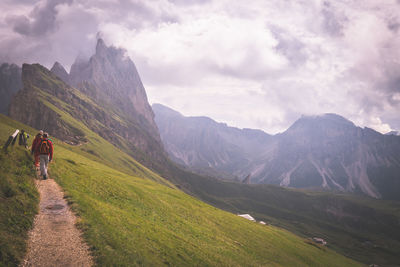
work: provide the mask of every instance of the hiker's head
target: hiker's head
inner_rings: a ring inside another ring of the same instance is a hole
[[[44,133],[43,130],[40,130],[39,133],[41,135],[45,134]]]

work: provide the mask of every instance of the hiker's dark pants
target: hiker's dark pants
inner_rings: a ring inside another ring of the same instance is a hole
[[[49,155],[42,155],[38,156],[40,157],[40,168],[41,174],[42,176],[46,175],[47,177],[47,171],[49,160]]]

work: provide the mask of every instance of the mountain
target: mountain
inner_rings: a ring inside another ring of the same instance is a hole
[[[265,183],[297,188],[306,188],[311,189],[361,193],[377,198],[400,199],[400,137],[391,135],[387,137],[371,129],[358,127],[346,119],[336,114],[327,114],[319,116],[304,116],[298,120],[284,133],[271,136],[257,130],[242,130],[228,126],[203,117],[186,117],[168,108],[158,105],[153,105],[161,137],[168,152],[176,162],[184,164],[195,171],[206,166],[218,172],[228,173],[243,178],[250,174],[251,183]]]
[[[50,71],[60,78],[63,81],[67,84],[71,84],[70,78],[68,73],[63,66],[59,62],[55,62],[53,66]]]
[[[22,87],[21,68],[14,64],[3,63],[0,67],[0,113],[4,114],[8,114],[8,109],[12,98]]]
[[[161,145],[161,141],[158,132],[157,127],[154,121],[154,114],[148,102],[145,90],[135,66],[135,65],[127,55],[125,50],[112,47],[107,47],[102,39],[98,39],[95,54],[87,61],[83,61],[78,58],[71,67],[70,76],[71,84],[101,104],[113,108],[119,113],[124,115],[135,121],[143,129],[157,142]]]
[[[259,183],[268,183],[299,188],[312,188],[361,193],[377,198],[400,199],[400,138],[395,136],[385,136],[371,129],[356,127],[353,123],[342,117],[334,114],[327,114],[319,116],[305,116],[296,121],[288,130],[281,134],[275,136],[274,141],[271,145],[271,150],[265,152],[256,163],[264,165],[253,173]]]
[[[152,107],[156,115],[155,119],[164,145],[170,156],[175,162],[187,166],[198,173],[212,175],[238,181],[242,179],[249,174],[242,174],[240,167],[248,164],[256,159],[258,154],[264,151],[271,140],[271,136],[260,130],[244,129],[239,129],[230,127],[223,123],[218,123],[207,117],[185,117],[179,113],[167,107],[160,104],[153,104]]]

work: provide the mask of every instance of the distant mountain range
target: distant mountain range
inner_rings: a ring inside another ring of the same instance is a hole
[[[168,152],[175,161],[188,167],[197,172],[217,173],[221,173],[220,177],[241,180],[249,175],[250,183],[263,183],[279,185],[289,187],[361,193],[377,198],[400,199],[400,141],[400,137],[393,135],[383,135],[371,129],[358,127],[348,120],[336,114],[326,114],[318,116],[304,116],[299,119],[285,132],[272,136],[258,130],[239,129],[222,124],[205,117],[185,117],[173,110],[159,104],[154,104],[153,109],[156,115],[155,119],[160,131],[161,137]]]

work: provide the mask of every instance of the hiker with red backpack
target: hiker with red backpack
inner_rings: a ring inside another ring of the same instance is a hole
[[[38,145],[42,139],[43,135],[43,131],[41,129],[38,134],[35,137],[32,143],[31,152],[32,155],[34,155],[35,163],[34,162],[35,167],[39,168],[39,151],[35,150]]]
[[[38,152],[39,156],[40,164],[40,169],[43,180],[46,180],[48,175],[47,174],[48,163],[52,161],[53,157],[53,146],[52,142],[48,139],[48,133],[44,133],[42,139],[37,144],[35,148],[35,152]]]

